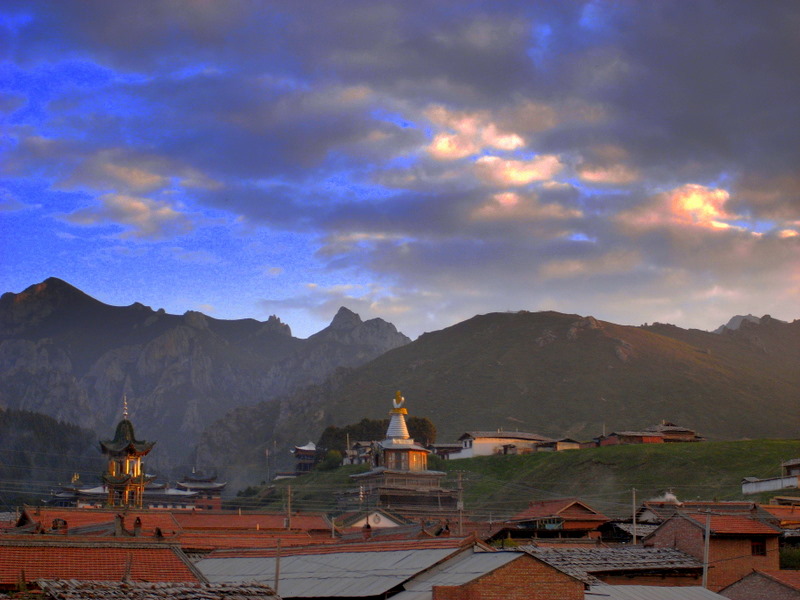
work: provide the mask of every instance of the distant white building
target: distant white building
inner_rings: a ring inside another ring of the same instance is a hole
[[[449,459],[456,459],[503,454],[525,454],[537,451],[538,447],[556,441],[537,434],[516,431],[510,432],[498,430],[496,431],[473,431],[464,433],[459,439],[462,448],[457,452],[449,452]]]
[[[766,491],[776,491],[781,489],[794,488],[800,488],[800,459],[793,459],[782,463],[782,477],[777,477],[764,479],[760,479],[753,477],[747,477],[742,480],[742,493],[746,495],[758,493]]]

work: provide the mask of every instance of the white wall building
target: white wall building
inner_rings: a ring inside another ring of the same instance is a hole
[[[449,453],[449,459],[456,459],[503,454],[525,454],[537,451],[538,446],[555,441],[537,434],[522,432],[506,432],[498,429],[497,431],[474,431],[464,433],[459,439],[461,446],[460,452]]]

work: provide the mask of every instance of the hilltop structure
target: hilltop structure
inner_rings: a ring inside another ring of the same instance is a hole
[[[418,444],[409,435],[405,418],[407,410],[403,405],[405,401],[398,390],[394,398],[385,440],[373,444],[373,469],[350,477],[359,483],[358,500],[362,507],[377,507],[386,508],[407,516],[443,515],[454,515],[458,505],[456,491],[442,488],[441,483],[446,474],[440,471],[428,470],[428,456],[431,451]]]

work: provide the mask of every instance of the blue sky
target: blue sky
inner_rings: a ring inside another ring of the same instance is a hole
[[[0,291],[18,291],[54,275],[111,305],[142,303],[179,314],[192,309],[223,319],[278,315],[301,338],[322,329],[342,305],[367,318],[382,317],[413,337],[492,310],[558,310],[633,325],[656,321],[709,329],[746,312],[794,320],[800,304],[800,76],[800,6],[795,2],[700,1],[418,2],[268,2],[177,0],[143,3],[97,1],[11,2],[0,5]]]

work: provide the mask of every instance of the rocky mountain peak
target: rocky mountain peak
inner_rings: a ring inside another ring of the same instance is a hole
[[[336,330],[352,329],[363,323],[363,322],[359,315],[344,306],[340,308],[330,324],[329,329]]]
[[[272,333],[288,336],[286,337],[291,337],[292,333],[289,325],[282,322],[280,318],[275,315],[271,315],[268,320],[264,322],[258,333],[261,334],[274,334]]]
[[[720,334],[727,330],[731,330],[733,331],[737,330],[746,322],[758,324],[761,320],[759,318],[751,314],[745,315],[737,315],[733,317],[725,324],[717,328],[713,333]]]
[[[24,291],[17,294],[10,292],[4,293],[0,299],[0,330],[6,333],[15,333],[33,325],[40,323],[58,309],[72,309],[82,306],[87,306],[100,303],[81,291],[60,279],[52,277],[40,283],[29,286]]]

